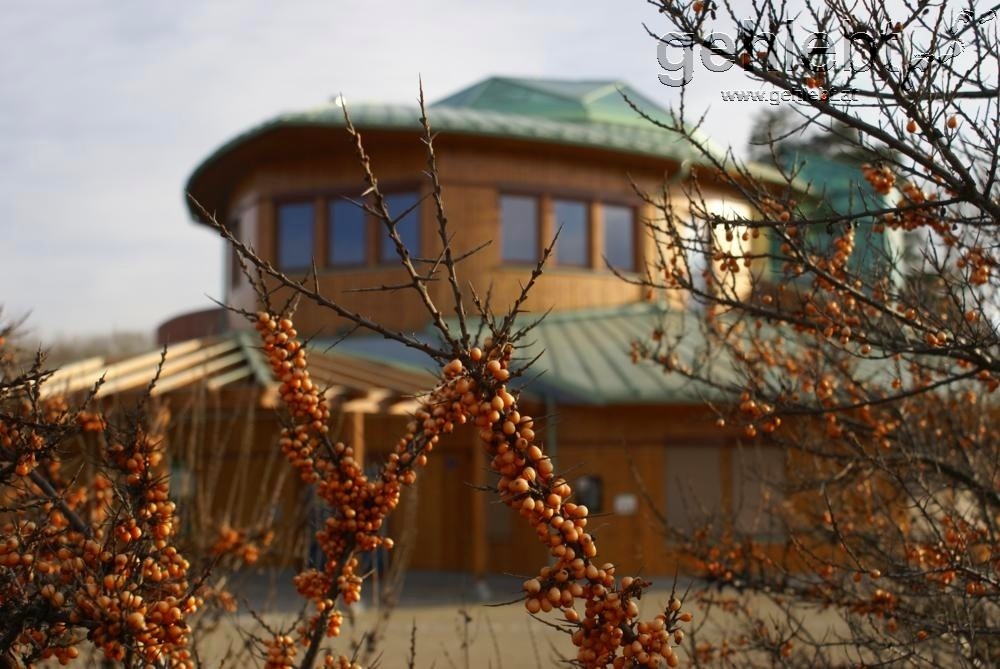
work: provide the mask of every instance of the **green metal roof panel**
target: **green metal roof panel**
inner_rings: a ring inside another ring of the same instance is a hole
[[[681,138],[649,124],[639,125],[599,122],[582,123],[517,114],[460,107],[436,106],[429,109],[429,117],[434,130],[462,134],[536,140],[667,158],[678,161],[697,158],[696,154]],[[343,108],[335,103],[316,109],[280,115],[239,135],[218,149],[198,166],[188,181],[188,191],[204,169],[230,150],[272,130],[285,127],[344,127]],[[419,110],[415,105],[348,104],[348,110],[354,124],[361,129],[404,130],[420,131]]]
[[[892,196],[878,194],[864,177],[859,163],[840,159],[797,152],[787,156],[786,162],[788,169],[797,170],[798,179],[806,184],[807,191],[816,201],[815,212],[822,216],[839,215],[855,215],[892,206]],[[899,235],[892,232],[874,232],[874,219],[858,219],[856,229],[855,250],[851,257],[852,269],[871,273],[886,262],[886,256],[899,254],[902,241]],[[831,236],[826,234],[824,240]]]
[[[616,307],[556,312],[551,313],[532,330],[518,352],[518,361],[526,362],[541,354],[534,366],[517,385],[531,396],[548,398],[562,404],[605,406],[635,404],[701,404],[707,399],[720,400],[721,391],[663,370],[658,364],[648,361],[632,362],[630,353],[632,341],[649,343],[654,329],[661,328],[665,342],[673,346],[677,356],[685,363],[698,366],[699,373],[709,376],[715,383],[737,387],[741,385],[740,365],[734,365],[729,353],[721,349],[704,359],[707,345],[703,330],[703,313],[696,309],[669,309],[655,303],[635,303]],[[424,354],[380,337],[362,336],[343,339],[337,346],[338,352],[406,368],[429,368],[430,362]],[[857,361],[856,377],[885,385],[896,373],[888,361],[871,358]],[[761,330],[746,330],[739,338],[759,337],[773,342],[779,341],[792,352],[803,343],[795,335],[766,324]],[[429,328],[419,336],[430,343],[437,340],[436,334]],[[771,370],[779,381],[784,373],[779,367]]]
[[[614,404],[683,403],[699,401],[701,397],[692,384],[677,375],[665,374],[655,365],[645,362],[633,363],[630,357],[631,343],[636,340],[647,341],[655,328],[664,326],[664,318],[670,323],[664,327],[676,334],[685,329],[683,339],[700,339],[700,333],[685,323],[685,312],[671,312],[656,304],[639,303],[620,307],[552,313],[532,331],[534,341],[520,353],[528,359],[544,351],[536,366],[546,371],[539,381],[539,389],[567,396],[580,403],[602,405]]]
[[[521,384],[529,394],[551,398],[560,403],[594,405],[690,403],[702,401],[705,392],[678,375],[666,374],[656,365],[648,362],[633,363],[630,357],[631,343],[636,340],[648,341],[654,328],[661,327],[682,341],[682,349],[689,354],[700,348],[702,341],[697,312],[669,311],[656,304],[638,303],[616,307],[551,313],[531,331],[519,352],[519,359],[525,362],[542,354]],[[429,362],[424,355],[376,336],[350,337],[337,345],[339,352],[410,368]],[[435,334],[428,329],[422,336],[429,341],[435,340]]]
[[[628,124],[648,124],[622,98],[623,93],[653,116],[665,120],[670,116],[667,111],[623,82],[606,80],[581,81],[492,77],[460,91],[432,105],[435,108],[449,107],[508,113],[562,121]]]

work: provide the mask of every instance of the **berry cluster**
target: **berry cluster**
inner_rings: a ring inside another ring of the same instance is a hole
[[[51,449],[39,450],[41,457],[34,465],[41,478],[18,477],[5,492],[5,503],[24,512],[1,528],[6,539],[0,546],[0,566],[7,568],[0,592],[0,618],[17,615],[23,631],[13,639],[12,651],[22,658],[55,659],[64,664],[79,655],[78,644],[87,636],[109,660],[121,661],[129,651],[144,662],[190,667],[186,616],[198,608],[201,600],[190,595],[187,560],[169,543],[176,529],[176,517],[166,481],[157,470],[162,460],[161,437],[136,426],[126,436],[103,450],[105,468],[87,485],[77,485],[60,475],[60,462]],[[59,401],[46,403],[44,424],[89,431],[105,430],[107,424],[98,413],[73,414]],[[11,440],[3,446],[20,450],[29,431],[3,423],[0,431]],[[63,490],[60,500],[52,498],[46,489]],[[28,609],[18,609],[25,601],[36,602]]]
[[[218,536],[208,551],[212,556],[217,557],[224,555],[235,555],[243,563],[247,565],[253,565],[259,560],[261,548],[266,547],[273,541],[274,535],[273,531],[262,532],[259,537],[253,537],[245,530],[237,530],[225,523],[218,531]]]
[[[290,635],[277,635],[266,642],[265,669],[285,669],[294,666],[294,662],[297,652],[295,641]]]
[[[862,172],[864,177],[876,192],[882,195],[887,195],[893,188],[896,180],[895,176],[889,167],[885,165],[875,165],[866,163],[862,165]]]
[[[427,397],[377,479],[369,481],[350,446],[330,441],[328,435],[329,410],[318,386],[311,380],[306,364],[306,352],[296,338],[297,334],[290,319],[261,312],[255,324],[263,340],[265,353],[280,383],[279,392],[290,411],[292,424],[284,429],[279,442],[283,451],[305,482],[315,484],[317,494],[334,512],[315,536],[327,559],[323,571],[308,570],[296,576],[295,583],[300,593],[315,603],[317,614],[299,631],[304,642],[318,625],[323,625],[325,635],[339,635],[341,616],[333,609],[337,595],[349,604],[360,600],[362,579],[357,573],[358,563],[355,554],[393,546],[392,540],[379,534],[386,517],[399,503],[402,486],[412,484],[417,476],[413,466],[424,465],[441,432],[449,432],[464,419],[455,408],[458,389],[457,372],[453,367],[445,372],[446,381]]]
[[[678,661],[670,642],[678,621],[690,618],[690,614],[679,613],[679,605],[648,623],[637,622],[639,612],[637,601],[649,583],[629,577],[616,581],[614,565],[608,563],[598,566],[596,544],[587,529],[589,509],[571,501],[573,491],[565,480],[554,473],[551,461],[536,443],[533,418],[519,413],[516,397],[506,388],[513,349],[512,345],[489,347],[489,353],[484,353],[477,348],[470,351],[470,359],[484,368],[482,392],[466,404],[492,456],[491,468],[501,476],[497,488],[502,500],[530,522],[542,543],[548,547],[555,563],[540,569],[539,576],[524,582],[525,606],[532,614],[560,609],[567,623],[577,628],[571,639],[578,648],[577,661],[584,667],[658,666],[664,661],[670,666],[676,666]],[[578,601],[584,606],[582,614],[576,608]]]

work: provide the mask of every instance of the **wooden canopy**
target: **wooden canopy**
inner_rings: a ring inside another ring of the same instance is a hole
[[[221,336],[187,340],[159,350],[112,362],[100,357],[86,359],[61,367],[43,384],[43,395],[73,394],[92,391],[96,386],[98,398],[109,398],[120,394],[141,392],[149,386],[162,362],[158,378],[150,394],[157,396],[202,386],[210,391],[257,390],[261,406],[273,407],[278,399],[278,384],[254,335],[248,332],[237,332]],[[324,389],[327,401],[346,412],[395,414],[410,414],[417,406],[416,396],[431,387],[435,380],[430,373],[413,368],[364,359],[330,349],[311,348],[308,354],[312,379]]]

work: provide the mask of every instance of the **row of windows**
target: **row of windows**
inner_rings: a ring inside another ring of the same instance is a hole
[[[290,202],[278,204],[276,234],[278,267],[286,270],[307,269],[316,259],[317,265],[340,267],[360,266],[375,263],[392,263],[397,257],[395,248],[384,226],[379,225],[376,235],[370,229],[374,223],[361,208],[348,201],[337,199],[326,202],[326,248],[324,257],[315,257],[315,205],[313,201]],[[530,264],[538,260],[542,243],[538,197],[503,194],[500,199],[501,251],[504,262]],[[593,243],[591,204],[581,200],[553,199],[554,225],[560,232],[555,252],[555,264],[591,268]],[[636,234],[633,208],[625,206],[602,204],[603,226],[601,253],[615,268],[632,272],[636,266]],[[420,255],[419,195],[413,191],[386,195],[386,204],[392,216],[406,215],[397,223],[397,233],[413,255]]]
[[[382,263],[391,262],[397,257],[394,246],[384,226],[379,226],[379,235],[371,235],[368,216],[365,211],[353,203],[340,199],[327,202],[325,263],[318,257],[316,263],[334,266],[359,266],[369,264],[376,258]],[[277,209],[277,261],[281,269],[304,269],[312,265],[316,244],[314,238],[315,224],[314,202],[281,203]],[[385,199],[390,214],[397,217],[406,213],[397,223],[397,233],[413,254],[419,254],[419,216],[417,208],[419,197],[416,193],[407,192],[387,195]]]
[[[503,195],[500,200],[501,250],[504,262],[533,263],[539,259],[541,242],[539,204],[538,197],[517,195]],[[554,226],[560,233],[554,252],[556,264],[583,267],[592,267],[592,250],[594,242],[591,221],[591,203],[582,200],[554,199],[552,203]],[[602,203],[603,222],[602,245],[599,253],[610,262],[611,266],[624,271],[634,271],[636,264],[636,234],[634,222],[634,211],[631,207]]]

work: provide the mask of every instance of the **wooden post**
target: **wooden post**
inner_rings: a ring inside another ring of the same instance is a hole
[[[554,206],[552,199],[549,195],[544,194],[539,197],[538,203],[539,227],[540,241],[538,249],[539,257],[540,258],[544,248],[551,244],[556,232],[557,225],[555,221]]]
[[[607,269],[602,256],[605,252],[604,239],[604,224],[603,207],[601,201],[594,201],[590,203],[589,211],[590,249],[590,266],[595,269],[600,270]]]
[[[470,567],[477,585],[477,590],[481,590],[481,584],[485,585],[485,578],[488,568],[487,521],[487,493],[477,489],[472,491],[472,500],[469,508],[470,514],[470,529],[472,547]],[[478,487],[487,485],[487,467],[485,447],[479,436],[478,430],[474,429],[470,431],[472,437],[471,442],[472,455],[471,460],[471,479],[474,486]]]
[[[365,452],[364,413],[359,411],[349,411],[345,417],[345,435],[347,444],[353,448],[355,461],[363,468]]]

